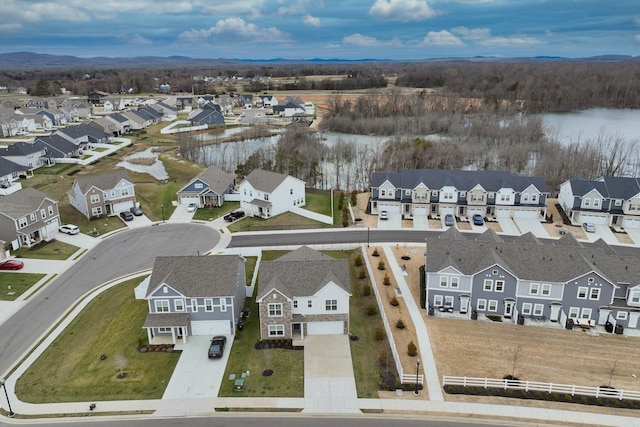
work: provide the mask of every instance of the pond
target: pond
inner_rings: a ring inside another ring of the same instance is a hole
[[[161,181],[168,180],[169,176],[165,169],[164,164],[158,158],[158,153],[154,152],[154,147],[150,147],[143,151],[140,151],[124,157],[123,161],[119,162],[116,166],[124,168],[131,171],[142,173],[146,173]],[[129,161],[134,159],[155,159],[154,163],[150,165],[142,165],[129,162]]]

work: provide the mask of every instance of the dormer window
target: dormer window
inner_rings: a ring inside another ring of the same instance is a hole
[[[203,188],[203,184],[201,183],[195,183],[194,186],[195,189],[201,189]]]

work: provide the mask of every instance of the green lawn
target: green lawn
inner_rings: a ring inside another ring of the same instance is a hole
[[[45,276],[44,274],[16,273],[0,272],[0,300],[9,301],[13,301],[15,300],[26,291]]]
[[[127,281],[104,292],[91,302],[69,326],[17,381],[16,392],[21,401],[33,403],[58,402],[69,402],[98,400],[160,399],[179,359],[179,353],[139,353],[136,349],[139,337],[147,338],[142,326],[148,311],[146,300],[134,300],[134,289],[143,279],[138,278]],[[117,379],[119,354],[126,361],[124,365],[125,379]],[[102,354],[107,356],[106,360],[99,360]]]
[[[226,214],[239,208],[240,204],[239,202],[224,202],[222,206],[218,207],[208,207],[197,209],[193,217],[193,219],[197,220],[210,221],[218,218]]]
[[[44,242],[32,248],[21,248],[14,252],[15,256],[20,258],[37,259],[66,260],[80,248],[58,240],[54,240],[49,242]]]
[[[251,283],[257,261],[257,257],[245,257],[246,260],[245,265],[246,287],[251,285]]]
[[[319,213],[324,215],[331,216],[331,201],[330,192],[326,191],[311,190],[307,190],[305,194],[305,198],[306,202],[304,208],[311,211]]]

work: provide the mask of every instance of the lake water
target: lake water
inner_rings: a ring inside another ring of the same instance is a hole
[[[564,144],[584,143],[597,140],[599,136],[620,138],[628,142],[640,142],[640,110],[624,109],[606,109],[598,108],[565,113],[551,113],[541,115],[546,128],[546,133],[548,137],[557,139]]]
[[[161,181],[169,179],[169,176],[164,167],[164,164],[158,158],[158,154],[153,151],[153,147],[145,149],[147,150],[137,152],[125,157],[125,158],[115,166],[126,168],[125,169],[141,173],[146,173]],[[141,165],[128,162],[128,160],[137,158],[155,158],[155,162],[151,165]]]

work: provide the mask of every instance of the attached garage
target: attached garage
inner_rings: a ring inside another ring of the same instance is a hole
[[[197,196],[180,196],[180,204],[187,205],[191,204],[189,203],[194,203],[197,205],[199,205],[199,197]]]
[[[609,225],[608,222],[608,216],[604,215],[597,215],[584,213],[580,213],[579,216],[579,222],[582,223],[592,223],[596,225],[605,225],[605,226]]]
[[[539,210],[537,209],[514,209],[513,212],[513,218],[530,219],[538,219],[539,215]]]
[[[46,226],[46,232],[49,236],[53,236],[60,225],[59,223],[59,219],[57,218],[49,222]]]
[[[341,335],[344,334],[344,321],[320,321],[318,322],[311,322],[307,323],[307,335],[332,335],[337,334]]]
[[[495,214],[496,218],[507,218],[511,217],[511,209],[509,208],[496,208],[495,210]]]
[[[623,226],[625,229],[628,228],[640,228],[640,218],[635,218],[625,217],[623,220]]]
[[[401,208],[400,204],[393,204],[381,202],[378,202],[378,212],[382,211],[386,211],[390,214],[400,214],[401,212]]]
[[[134,206],[134,201],[130,200],[125,202],[115,203],[113,206],[112,213],[115,214],[125,211],[129,210],[130,208]]]
[[[209,320],[207,321],[191,321],[191,335],[227,335],[231,334],[231,326],[229,320]]]
[[[455,207],[453,206],[446,206],[440,205],[440,215],[443,216],[449,214],[454,215],[454,217],[456,213],[455,211]]]

